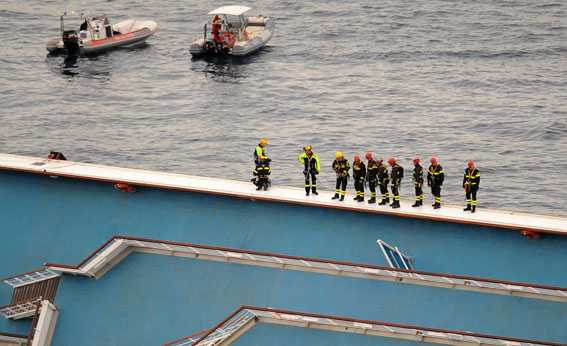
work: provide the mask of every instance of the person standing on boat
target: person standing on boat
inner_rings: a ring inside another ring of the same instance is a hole
[[[302,153],[298,158],[300,162],[304,165],[304,169],[303,173],[305,177],[305,186],[306,196],[310,195],[310,189],[314,195],[318,195],[318,192],[316,190],[316,176],[320,171],[320,162],[318,156],[312,152],[312,147],[308,145],[304,149],[305,153]],[[311,177],[311,182],[309,181]]]
[[[480,182],[480,174],[479,170],[475,168],[474,162],[470,161],[468,163],[468,167],[465,169],[463,181],[463,187],[465,190],[466,196],[467,206],[463,211],[467,211],[469,210],[475,214],[477,201],[476,197]],[[472,203],[472,209],[470,208]]]
[[[420,164],[420,158],[414,158],[413,161],[414,164],[413,179],[415,189],[416,201],[411,207],[418,207],[423,205],[423,168]]]
[[[381,205],[385,205],[389,203],[389,197],[388,184],[389,180],[388,169],[386,165],[383,162],[384,158],[383,160],[382,156],[378,162],[378,185],[380,186],[380,190],[382,195],[382,201],[378,204]]]
[[[353,173],[354,185],[357,196],[353,199],[359,202],[364,202],[364,182],[366,175],[366,167],[364,163],[357,154],[355,155],[353,165]]]
[[[432,157],[430,160],[431,164],[428,170],[427,180],[428,184],[431,188],[432,193],[435,199],[435,203],[432,205],[434,209],[439,209],[441,206],[441,187],[443,183],[444,179],[444,172],[442,166],[438,164],[438,163],[435,157]]]
[[[340,201],[343,201],[346,194],[346,188],[348,181],[350,165],[347,159],[344,158],[342,152],[336,152],[336,159],[333,161],[332,166],[333,171],[336,173],[336,188],[334,197],[331,199],[338,199],[340,193]]]
[[[403,175],[403,170],[397,163],[395,158],[390,158],[388,162],[392,168],[391,175],[391,189],[393,197],[393,202],[390,206],[393,208],[400,208],[399,198],[400,200],[399,193],[399,189]]]
[[[259,162],[260,159],[265,160],[269,160],[269,159],[266,155],[264,147],[265,148],[268,144],[268,142],[264,139],[260,139],[260,141],[256,148],[254,152],[254,157],[255,163],[258,167],[260,160]]]
[[[371,199],[368,200],[368,203],[376,203],[376,189],[377,183],[378,165],[377,161],[373,159],[372,155],[369,151],[365,156],[367,160],[367,179],[370,191],[371,191]]]
[[[218,15],[215,15],[214,19],[213,20],[212,31],[213,37],[216,43],[219,43],[220,39],[221,21],[221,20]]]

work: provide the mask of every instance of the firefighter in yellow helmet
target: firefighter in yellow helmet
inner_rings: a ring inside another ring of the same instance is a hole
[[[336,174],[337,179],[336,180],[336,188],[334,197],[331,199],[338,199],[340,193],[340,201],[343,201],[346,193],[346,188],[348,181],[350,165],[348,161],[341,152],[336,152],[336,158],[333,162],[332,167],[333,170]]]
[[[304,169],[303,173],[305,177],[305,186],[306,196],[310,195],[310,190],[314,195],[318,195],[318,192],[316,190],[316,176],[320,171],[320,162],[318,156],[312,151],[312,147],[308,145],[309,146],[304,147],[304,153],[300,154],[298,158],[300,162],[304,165]],[[309,181],[311,177],[311,182]]]
[[[423,205],[423,181],[424,183],[423,176],[423,168],[420,164],[420,159],[416,157],[413,160],[414,165],[413,176],[414,187],[415,189],[416,200],[412,207],[418,207]]]
[[[264,149],[269,143],[264,139],[260,139],[259,143],[256,148],[254,152],[255,168],[253,174],[256,178],[252,179],[252,181],[257,187],[257,191],[262,189],[267,190],[272,183],[268,177],[271,172],[270,165],[271,159],[267,157],[266,153]]]
[[[268,142],[264,139],[260,139],[259,143],[256,148],[254,152],[254,156],[255,164],[258,165],[259,163],[259,159],[265,160],[268,159],[264,148],[268,145]]]

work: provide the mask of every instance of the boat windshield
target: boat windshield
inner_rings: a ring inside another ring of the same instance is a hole
[[[65,12],[64,13],[60,18],[61,24],[61,33],[65,32],[65,27],[75,29],[79,28],[81,26],[82,28],[83,23],[85,23],[87,18],[85,17],[83,12],[77,12],[73,11],[69,13]]]

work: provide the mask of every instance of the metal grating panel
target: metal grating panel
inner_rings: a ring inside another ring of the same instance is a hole
[[[34,315],[37,308],[38,302],[42,298],[38,298],[29,300],[0,307],[0,315],[1,315],[8,319],[13,319],[15,320],[23,318],[30,317]]]
[[[59,274],[49,268],[44,268],[39,270],[32,272],[19,275],[4,279],[2,281],[15,288],[21,286],[26,285],[37,282],[50,279],[59,276]]]

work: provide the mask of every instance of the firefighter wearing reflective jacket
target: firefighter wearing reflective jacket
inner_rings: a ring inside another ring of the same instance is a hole
[[[364,202],[364,183],[366,175],[366,168],[364,163],[357,154],[354,158],[353,167],[353,173],[354,185],[357,196],[353,199],[359,202]]]
[[[388,170],[387,166],[383,163],[384,158],[380,158],[378,162],[378,182],[377,182],[380,187],[380,189],[382,196],[382,201],[378,204],[381,205],[385,205],[389,203],[389,198],[388,185],[389,179]]]
[[[431,164],[428,170],[427,180],[428,184],[431,188],[432,193],[435,199],[435,203],[432,205],[434,209],[439,209],[441,206],[441,187],[443,183],[444,179],[444,172],[442,166],[438,164],[438,163],[435,157],[432,157],[430,160]]]
[[[393,202],[390,206],[393,208],[400,208],[399,197],[399,189],[402,177],[402,170],[398,164],[395,158],[391,158],[387,161],[392,168],[391,175],[391,189],[393,197]]]
[[[413,161],[414,164],[413,179],[415,190],[416,200],[412,207],[418,207],[423,205],[423,168],[420,164],[420,158],[414,158]]]
[[[466,196],[467,206],[464,211],[470,210],[474,214],[476,210],[477,201],[476,197],[480,182],[480,173],[472,161],[468,161],[468,166],[465,170],[463,181],[463,187],[465,190]],[[472,203],[472,209],[470,208]]]
[[[367,180],[369,188],[371,192],[371,197],[368,201],[368,203],[376,203],[376,189],[378,178],[377,179],[378,169],[378,165],[377,161],[373,159],[372,155],[369,151],[365,156],[367,160]]]
[[[260,139],[260,141],[256,148],[255,147],[254,156],[255,163],[258,167],[259,163],[259,159],[265,160],[269,158],[266,155],[264,147],[265,148],[268,144],[268,142],[264,139]]]
[[[304,149],[305,152],[301,154],[298,158],[300,162],[304,165],[304,169],[303,173],[305,177],[305,186],[306,196],[310,195],[310,190],[314,195],[318,195],[318,192],[316,190],[316,176],[320,171],[320,162],[318,156],[312,152],[312,147],[307,145]],[[309,181],[311,177],[311,182]]]
[[[253,173],[257,178],[252,179],[252,181],[257,187],[257,191],[262,189],[267,190],[270,185],[270,181],[268,177],[271,173],[271,170],[269,164],[269,159],[258,158],[258,164],[255,169]]]
[[[336,152],[336,159],[333,161],[332,168],[335,173],[337,178],[336,181],[336,188],[334,197],[331,199],[338,199],[340,193],[340,201],[343,201],[346,193],[346,188],[348,181],[350,165],[347,159],[342,156],[344,155],[340,152]]]

